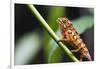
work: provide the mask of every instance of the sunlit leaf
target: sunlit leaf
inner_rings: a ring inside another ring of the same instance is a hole
[[[84,30],[88,30],[87,29],[92,27],[94,24],[94,18],[91,16],[83,16],[79,18],[72,21],[73,23],[73,25],[80,35],[81,34],[84,32],[86,31]]]
[[[27,64],[30,60],[35,58],[37,53],[38,53],[41,48],[41,40],[39,39],[41,39],[38,34],[34,33],[29,33],[23,36],[23,37],[19,39],[16,45],[15,54],[15,64],[18,65]],[[33,60],[33,62],[34,62],[34,61]]]
[[[51,41],[49,43],[49,48],[48,52],[49,50],[48,55],[49,55],[48,58],[48,62],[51,63],[60,62],[62,59],[62,52],[61,48],[57,47],[59,46],[54,42],[55,41],[51,39]],[[59,36],[60,36],[60,34],[59,30],[55,33]]]

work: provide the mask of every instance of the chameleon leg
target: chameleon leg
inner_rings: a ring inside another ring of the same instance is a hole
[[[81,49],[79,48],[77,49],[71,50],[71,52],[77,52]]]
[[[77,52],[83,47],[78,48],[70,51],[73,52]]]
[[[58,40],[58,42],[65,42],[69,40],[66,39],[62,39]]]
[[[70,40],[70,38],[69,37],[65,38],[63,37],[65,36],[61,36],[60,40],[57,41],[60,42],[66,42]]]

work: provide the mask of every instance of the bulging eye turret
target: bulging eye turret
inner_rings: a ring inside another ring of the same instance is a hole
[[[67,22],[66,18],[62,18],[62,22],[65,23]]]

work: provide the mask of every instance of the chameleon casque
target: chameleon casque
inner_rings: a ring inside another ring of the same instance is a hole
[[[80,57],[80,61],[84,60],[82,59],[84,58],[88,59],[90,62],[92,60],[88,50],[85,43],[83,41],[80,37],[80,36],[73,26],[71,21],[69,20],[67,20],[69,19],[65,17],[61,17],[57,19],[57,21],[59,24],[61,32],[61,39],[59,41],[63,42],[67,42],[75,48],[75,49],[70,51],[75,52],[79,52],[81,54]]]

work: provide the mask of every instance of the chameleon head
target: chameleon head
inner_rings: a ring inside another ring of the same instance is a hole
[[[61,27],[66,28],[70,26],[71,25],[73,24],[65,17],[61,17],[56,20],[60,25]]]

